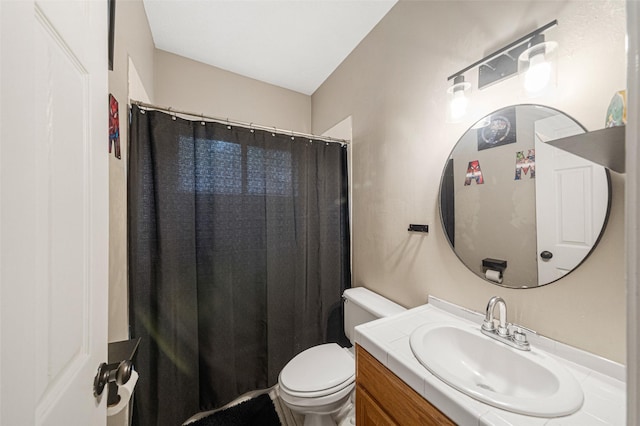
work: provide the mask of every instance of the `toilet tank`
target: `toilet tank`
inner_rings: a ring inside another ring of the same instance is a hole
[[[393,315],[405,311],[405,308],[383,297],[378,294],[363,287],[356,287],[354,288],[346,289],[343,294],[344,312],[344,331],[350,342],[353,343],[354,333],[355,326],[381,318]]]

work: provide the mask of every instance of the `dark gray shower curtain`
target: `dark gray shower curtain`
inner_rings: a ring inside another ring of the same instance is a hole
[[[131,112],[128,197],[130,325],[132,337],[142,337],[135,364],[140,376],[135,399],[134,425],[178,425],[198,411],[215,408],[250,390],[268,387],[276,383],[279,371],[291,357],[310,346],[329,341],[343,343],[341,293],[350,284],[346,149],[339,144],[318,141],[215,123],[185,120],[157,111],[144,111],[134,105]]]

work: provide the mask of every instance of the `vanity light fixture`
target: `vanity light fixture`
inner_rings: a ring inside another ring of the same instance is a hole
[[[456,121],[454,111],[458,113],[462,110],[460,106],[465,102],[461,100],[456,100],[456,79],[464,80],[463,74],[478,66],[478,88],[482,89],[519,73],[522,77],[527,94],[532,95],[540,94],[551,82],[555,82],[555,62],[549,60],[555,58],[557,43],[546,41],[543,32],[559,24],[556,19],[466,67],[450,76],[446,80],[454,80],[452,87],[448,88],[447,92],[451,94],[450,101],[450,114],[452,121]],[[464,88],[462,95],[469,89]],[[458,119],[462,118],[461,114]]]
[[[449,100],[449,122],[458,122],[465,116],[469,101],[467,94],[471,88],[471,84],[465,81],[463,75],[459,75],[454,78],[452,86],[447,89]]]
[[[557,43],[551,41],[545,42],[545,35],[541,33],[536,35],[527,43],[527,49],[519,55],[518,66],[518,71],[522,79],[523,86],[527,94],[534,96],[540,94],[553,83],[555,83],[555,77],[556,63],[555,58],[557,50]]]

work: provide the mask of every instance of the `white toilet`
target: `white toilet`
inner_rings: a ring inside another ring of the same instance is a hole
[[[279,391],[282,401],[293,411],[305,416],[304,426],[313,426],[336,425],[335,415],[342,413],[349,408],[351,398],[355,385],[355,357],[352,349],[343,348],[333,342],[309,348],[297,355],[285,365],[279,376]],[[363,287],[346,289],[343,295],[344,309],[344,332],[353,344],[354,328],[358,325],[405,311],[403,307]]]

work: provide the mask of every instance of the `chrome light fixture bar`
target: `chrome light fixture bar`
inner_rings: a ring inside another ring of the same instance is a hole
[[[558,21],[553,19],[553,21],[541,27],[522,37],[502,48],[490,54],[457,72],[448,77],[447,80],[451,80],[476,67],[479,67],[478,88],[480,89],[512,76],[518,72],[518,59],[523,52],[531,47],[529,42],[537,36],[542,35],[543,32],[557,25]]]

